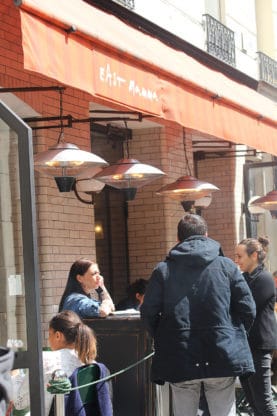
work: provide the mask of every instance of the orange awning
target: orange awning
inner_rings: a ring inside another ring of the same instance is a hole
[[[255,91],[228,78],[221,73],[212,70],[185,54],[167,46],[160,41],[129,26],[114,16],[104,12],[80,0],[21,0],[16,2],[22,4],[20,9],[24,58],[24,68],[35,71],[73,87],[86,91],[91,94],[136,110],[179,123],[184,126],[232,142],[246,145],[277,156],[277,108],[275,103]],[[76,25],[77,31],[72,33],[65,31],[72,25]]]

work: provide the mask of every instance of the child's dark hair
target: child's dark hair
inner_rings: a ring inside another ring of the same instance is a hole
[[[148,280],[141,278],[136,280],[131,284],[129,285],[127,289],[127,293],[128,297],[133,299],[134,301],[136,298],[136,294],[139,293],[140,295],[144,295],[145,293],[148,282]]]
[[[53,317],[50,321],[49,326],[54,332],[59,331],[64,335],[66,343],[70,344],[74,344],[74,347],[77,352],[79,358],[84,364],[88,364],[92,362],[96,357],[97,353],[97,345],[96,338],[93,332],[93,330],[83,323],[78,315],[72,311],[66,310],[59,313]]]

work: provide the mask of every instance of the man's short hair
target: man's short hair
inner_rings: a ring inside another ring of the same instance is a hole
[[[192,236],[197,235],[206,235],[208,230],[206,221],[200,216],[195,214],[187,214],[179,221],[178,226],[178,239],[180,242]]]
[[[148,282],[148,280],[141,278],[140,279],[136,279],[133,283],[129,285],[127,289],[127,293],[130,297],[134,296],[135,298],[136,293],[139,293],[140,295],[144,295],[145,293]]]

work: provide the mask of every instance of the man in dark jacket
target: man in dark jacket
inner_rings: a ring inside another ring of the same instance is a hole
[[[209,408],[210,414],[214,416],[235,416],[235,377],[242,375],[246,376],[254,372],[253,362],[247,339],[247,332],[250,328],[255,317],[255,304],[248,286],[234,262],[220,255],[220,244],[207,237],[207,224],[201,216],[187,213],[178,223],[178,244],[172,248],[165,261],[158,264],[152,274],[141,309],[141,317],[147,329],[154,339],[155,353],[152,364],[152,381],[160,385],[166,381],[170,383],[172,391],[174,416],[195,416],[198,408],[201,385],[203,385]]]

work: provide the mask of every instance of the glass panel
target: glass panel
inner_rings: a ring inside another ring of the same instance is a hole
[[[0,152],[1,156],[0,163],[0,289],[1,293],[0,302],[0,345],[6,345],[15,350],[27,350],[26,319],[24,283],[23,250],[22,239],[21,204],[19,182],[18,139],[17,135],[4,121],[0,119]]]
[[[29,382],[29,373],[28,369],[17,369],[12,371],[13,389],[13,398],[14,398],[12,411],[11,416],[20,416],[31,415],[30,411]]]
[[[277,270],[277,257],[274,248],[277,244],[277,219],[273,219],[269,210],[267,210],[257,218],[251,217],[251,236],[255,238],[261,236],[268,236],[270,241],[269,249],[267,259],[267,268],[272,272]],[[269,192],[276,188],[277,184],[277,166],[262,166],[260,167],[253,167],[249,169],[249,197],[260,196],[258,197],[265,196]]]

